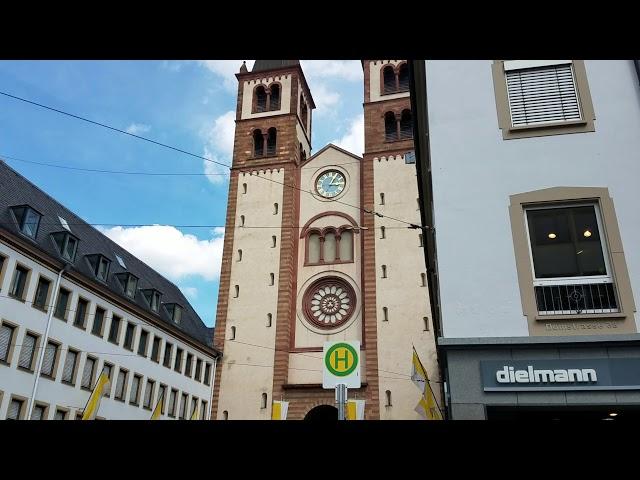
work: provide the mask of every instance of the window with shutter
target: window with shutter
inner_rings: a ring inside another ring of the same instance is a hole
[[[179,418],[181,419],[185,419],[188,400],[188,394],[184,393],[182,395],[180,410],[180,414]]]
[[[41,374],[49,377],[53,377],[54,371],[54,367],[58,349],[58,345],[48,342],[46,347],[43,361],[41,370]]]
[[[19,420],[21,416],[23,408],[24,401],[17,399],[12,399],[7,411],[7,415],[6,420]]]
[[[512,122],[513,127],[576,120],[581,120],[581,112],[571,63],[541,67],[510,70],[506,72],[508,96]]]
[[[92,388],[96,359],[91,357],[87,357],[85,362],[84,367],[81,384],[83,388],[91,389]]]
[[[66,420],[66,419],[68,412],[60,409],[56,409],[56,411],[54,415],[54,420]]]
[[[10,362],[9,354],[15,328],[5,324],[0,327],[0,362]]]
[[[131,390],[130,395],[130,403],[136,405],[138,404],[139,392],[140,386],[140,382],[142,377],[138,375],[134,375],[132,382]]]
[[[65,362],[63,369],[62,381],[67,382],[72,384],[76,366],[77,358],[77,351],[69,350],[66,355]]]
[[[42,405],[35,405],[33,408],[31,419],[34,420],[45,420],[46,407]]]
[[[151,380],[149,380],[148,378],[144,396],[144,401],[143,406],[150,409],[151,407],[153,395],[153,390],[155,382]]]
[[[595,116],[589,90],[584,62],[580,60],[511,60],[494,62],[492,67],[499,126],[502,130],[503,140],[572,133],[595,132],[594,122]]]
[[[172,389],[171,392],[169,400],[169,415],[173,417],[175,417],[176,409],[176,404],[177,390]]]
[[[116,389],[115,398],[119,400],[124,400],[125,393],[125,389],[127,373],[125,370],[119,369],[116,385]]]
[[[19,361],[19,366],[28,370],[32,370],[32,366],[35,348],[37,340],[36,336],[30,334],[26,334],[23,340],[22,347],[20,354]]]

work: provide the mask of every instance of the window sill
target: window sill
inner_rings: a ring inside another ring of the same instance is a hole
[[[403,93],[409,93],[410,91],[408,88],[406,89],[400,89],[392,91],[385,91],[381,92],[380,96],[385,96]]]
[[[54,313],[53,317],[57,319],[66,323],[67,321],[67,319],[65,318],[63,318],[56,316]]]
[[[252,156],[247,160],[261,160],[266,159],[277,158],[278,157],[277,153],[273,153],[275,154],[270,154],[259,156]]]
[[[81,386],[80,388],[85,391],[92,392],[92,389],[89,387],[85,386]]]
[[[17,369],[23,371],[23,372],[33,374],[35,370],[21,366],[18,366]]]
[[[114,397],[114,400],[118,401],[122,403],[125,403],[125,399],[123,398]]]
[[[60,383],[68,386],[74,388],[75,386],[75,384],[74,383],[69,381],[61,380],[61,382]]]
[[[117,346],[119,346],[119,343],[116,341],[108,340],[108,342],[113,344]]]
[[[4,365],[10,367],[10,363],[5,360],[0,360],[0,365]]]
[[[22,303],[26,303],[25,299],[11,294],[9,294],[8,297],[15,300],[20,302]]]
[[[136,407],[139,407],[139,403],[137,402],[133,402],[129,401],[129,405]]]
[[[32,305],[33,308],[43,313],[48,313],[48,310],[43,307],[38,306],[36,305]]]
[[[146,406],[141,407],[145,410],[151,411],[152,410],[150,406],[148,406],[150,407]]]
[[[92,331],[91,334],[97,337],[102,339],[103,338],[103,334],[101,333],[97,333]]]
[[[575,121],[570,121],[547,123],[530,125],[520,126],[514,127],[512,125],[509,129],[510,132],[514,132],[530,130],[535,129],[554,128],[561,127],[586,126],[588,122],[584,120],[573,120]]]
[[[413,141],[413,137],[406,137],[408,138],[404,138],[389,140],[385,139],[384,143],[386,144],[390,144],[399,142],[408,141]]]
[[[56,382],[55,381],[55,377],[54,377],[50,375],[41,373],[40,376],[40,377],[48,380]]]
[[[73,326],[83,331],[86,331],[86,325],[78,324],[74,323]]]
[[[554,320],[595,320],[618,319],[623,319],[627,317],[625,313],[619,313],[597,314],[587,314],[565,315],[536,315],[534,318],[539,321]]]

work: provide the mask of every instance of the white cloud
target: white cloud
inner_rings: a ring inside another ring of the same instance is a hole
[[[180,289],[184,295],[191,299],[197,299],[198,296],[198,292],[197,288],[193,287],[189,287],[179,286]]]
[[[237,80],[234,74],[239,73],[242,62],[241,60],[201,60],[197,63],[206,68],[213,73],[222,77],[223,79],[223,84],[224,88],[232,92],[236,92],[238,87]],[[247,60],[247,69],[250,71],[253,65],[254,60]]]
[[[138,135],[149,132],[151,130],[151,126],[143,124],[132,123],[126,128],[126,132],[131,134]]]
[[[235,111],[229,111],[215,119],[213,123],[204,133],[205,138],[204,155],[207,158],[214,161],[230,165],[232,161],[232,157],[235,131]],[[219,174],[224,173],[228,173],[229,169],[223,166],[209,161],[203,160],[203,164],[205,173],[210,175],[207,178],[216,185],[225,182],[227,177]]]
[[[162,67],[170,71],[174,72],[178,72],[182,69],[183,63],[182,61],[174,61],[165,60],[161,63]]]
[[[306,77],[311,85],[313,78],[333,78],[351,81],[363,82],[363,70],[360,60],[302,60],[301,65]]]
[[[336,111],[330,107],[334,107],[340,99],[340,93],[330,91],[324,83],[319,83],[314,86],[312,93],[316,106],[315,115],[323,115],[332,112]]]
[[[159,225],[152,226],[99,228],[103,233],[144,262],[174,282],[191,277],[201,277],[205,280],[209,281],[217,279],[220,271],[224,229],[217,228],[211,231],[211,238],[207,240],[199,240],[195,235],[185,234],[173,226]]]
[[[337,140],[333,140],[331,143],[359,156],[361,156],[364,151],[364,116],[358,116],[351,121],[348,131],[343,137]]]

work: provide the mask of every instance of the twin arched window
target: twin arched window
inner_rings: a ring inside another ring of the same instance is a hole
[[[408,63],[403,63],[394,68],[392,65],[388,65],[383,68],[382,75],[383,84],[382,87],[382,94],[387,94],[403,92],[409,90],[409,78]]]
[[[254,92],[254,106],[253,113],[260,113],[268,111],[275,111],[280,109],[281,97],[281,88],[279,84],[275,83],[267,87],[261,85],[257,86]]]
[[[348,227],[344,227],[337,229],[332,226],[321,231],[316,229],[310,231],[306,237],[306,252],[305,265],[311,265],[352,262],[353,260],[353,231]]]
[[[385,141],[388,142],[413,138],[413,128],[412,113],[409,109],[404,109],[398,117],[394,112],[389,111],[385,113],[384,117],[385,127]]]
[[[253,135],[254,153],[254,157],[268,156],[272,156],[276,155],[277,131],[275,127],[270,127],[265,134],[259,129],[254,130]]]

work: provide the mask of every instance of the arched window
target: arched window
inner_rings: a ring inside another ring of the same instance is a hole
[[[272,236],[272,248],[275,248],[276,246],[276,236]]]
[[[272,286],[274,285],[274,281],[275,277],[274,278],[274,273],[270,273],[270,285]]]
[[[421,286],[424,287],[426,286],[426,275],[425,273],[421,273]]]
[[[336,237],[334,233],[328,233],[324,235],[323,252],[323,258],[324,262],[332,262],[336,260]]]
[[[264,86],[258,86],[255,91],[256,103],[256,112],[258,113],[266,111],[267,105],[267,95]]]
[[[271,327],[272,325],[272,315],[273,314],[269,313],[267,315],[267,327]]]
[[[395,114],[392,112],[387,112],[384,117],[385,123],[385,141],[393,141],[398,140],[397,122],[396,121]]]
[[[264,138],[260,129],[256,129],[253,133],[254,151],[254,157],[264,156]]]
[[[236,261],[241,262],[242,260],[242,250],[240,249],[238,249],[238,260]]]
[[[274,203],[274,213],[272,214],[277,215],[278,213],[278,203]]]
[[[408,139],[413,138],[413,129],[412,114],[410,110],[403,110],[402,113],[400,123],[400,139]]]
[[[349,230],[346,230],[341,233],[340,237],[339,248],[339,256],[341,261],[349,261],[353,260],[353,232]]]
[[[400,91],[404,91],[409,90],[409,68],[407,62],[400,65],[398,73],[399,82],[398,86]]]
[[[275,84],[270,87],[270,102],[269,111],[280,110],[280,86],[277,84]]]
[[[261,409],[266,409],[267,407],[267,395],[266,393],[262,393],[261,398]]]
[[[246,194],[247,192],[247,184],[245,183],[243,183],[243,194]]]
[[[300,161],[302,162],[306,161],[306,152],[304,151],[302,143],[299,143],[299,147]]]
[[[302,124],[306,131],[307,128],[307,123],[308,111],[306,103],[303,98],[302,94],[301,93],[299,102],[300,104],[300,113]]]
[[[387,269],[386,265],[382,265],[381,267],[382,273],[382,278],[387,278]]]
[[[428,317],[423,317],[424,327],[424,331],[428,331],[429,329],[429,324]]]
[[[223,411],[222,418],[224,420],[228,420],[228,411],[224,410],[226,411]]]
[[[380,227],[381,233],[381,237],[379,238],[384,239],[386,238],[386,234],[385,227],[383,226]]]
[[[320,263],[320,238],[319,234],[315,233],[311,233],[308,237],[307,243],[308,253],[308,263]]]
[[[239,296],[239,285],[235,285],[234,287],[235,293],[234,298],[238,298]]]
[[[245,224],[245,217],[246,216],[242,215],[240,217],[241,223],[240,221],[240,226],[244,226]]]
[[[383,321],[388,321],[388,309],[387,307],[383,307]]]
[[[386,406],[388,407],[392,406],[391,398],[391,394],[390,390],[386,390],[385,394],[386,398]]]
[[[267,153],[266,151],[267,156],[272,156],[276,154],[276,147],[277,133],[276,128],[273,127],[268,130],[267,143]]]
[[[383,75],[384,93],[392,93],[397,90],[396,81],[396,77],[394,69],[391,65],[389,65],[383,68]]]
[[[235,340],[236,334],[236,327],[232,325],[231,330],[230,340]]]

